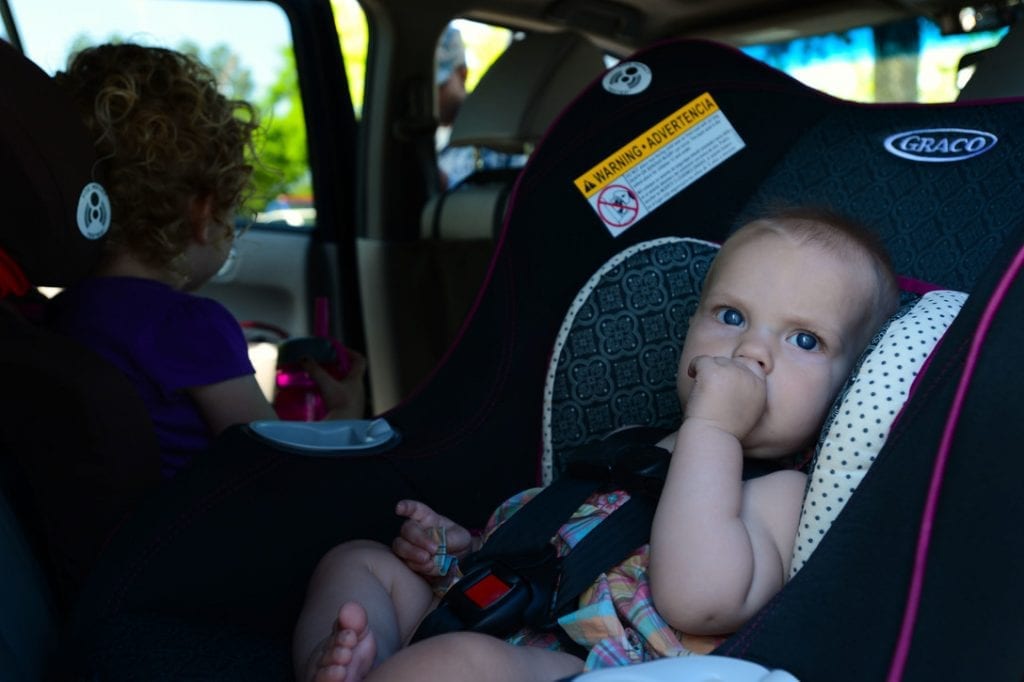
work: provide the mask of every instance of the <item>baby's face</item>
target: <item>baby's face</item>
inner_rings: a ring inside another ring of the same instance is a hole
[[[699,307],[691,321],[680,361],[678,389],[685,404],[695,383],[687,371],[693,358],[702,355],[741,359],[759,364],[766,379],[766,409],[750,433],[741,441],[747,456],[773,457],[798,452],[815,439],[831,403],[872,331],[866,329],[875,289],[874,274],[866,258],[842,257],[815,244],[802,244],[787,235],[770,232],[754,232],[726,245],[716,260]]]

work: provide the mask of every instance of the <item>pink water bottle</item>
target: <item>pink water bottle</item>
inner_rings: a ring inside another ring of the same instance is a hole
[[[289,338],[279,344],[273,406],[280,419],[296,421],[316,421],[322,419],[328,411],[316,383],[302,365],[302,360],[307,358],[320,364],[335,378],[342,379],[350,371],[351,361],[343,345],[328,335],[328,300],[319,296],[315,301],[314,336]]]

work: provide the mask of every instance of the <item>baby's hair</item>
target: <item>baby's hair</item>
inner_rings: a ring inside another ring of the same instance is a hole
[[[775,231],[818,246],[842,256],[850,253],[851,249],[857,250],[867,257],[876,276],[877,291],[871,319],[873,328],[878,327],[898,309],[900,293],[897,277],[890,256],[880,237],[866,226],[829,208],[820,206],[793,206],[777,205],[748,222],[735,233],[762,230]]]
[[[234,213],[248,191],[252,173],[253,135],[258,127],[256,111],[248,102],[229,99],[219,92],[216,75],[196,58],[173,50],[126,43],[90,47],[72,56],[66,71],[56,74],[55,81],[72,96],[88,129],[92,132],[100,161],[97,171],[109,193],[113,212],[107,249],[125,249],[150,265],[175,271],[192,233],[191,201],[209,197],[214,221],[224,228],[224,239],[232,234]]]

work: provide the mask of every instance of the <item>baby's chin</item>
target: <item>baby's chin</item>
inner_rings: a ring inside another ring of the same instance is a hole
[[[820,432],[819,428],[812,428],[810,420],[794,427],[791,423],[789,429],[763,417],[749,434],[740,441],[745,457],[766,460],[777,459],[806,453],[815,444]],[[793,432],[798,432],[795,438]]]

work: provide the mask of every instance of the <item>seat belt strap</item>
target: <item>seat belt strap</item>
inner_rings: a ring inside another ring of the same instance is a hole
[[[622,443],[615,437],[588,446],[598,463],[581,477],[570,471],[539,492],[494,531],[481,549],[459,562],[464,577],[452,587],[435,610],[423,620],[412,641],[449,631],[467,629],[506,637],[526,625],[546,631],[557,626],[557,618],[570,609],[594,580],[648,541],[664,467],[669,453],[650,445]],[[593,493],[603,490],[629,489],[631,498],[597,524],[560,559],[550,540]]]
[[[467,558],[464,568],[471,568],[474,563],[499,557],[534,553],[545,547],[558,530],[576,510],[600,485],[599,481],[563,477],[542,490],[493,532],[481,549]]]
[[[562,561],[561,581],[557,591],[553,615],[560,616],[575,605],[579,597],[602,573],[619,564],[639,547],[649,541],[651,526],[657,504],[653,499],[639,495],[633,496],[601,522],[575,545]]]

